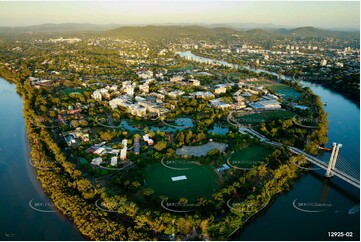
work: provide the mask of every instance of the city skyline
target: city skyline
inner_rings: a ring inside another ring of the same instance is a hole
[[[293,27],[311,26],[322,28],[360,28],[360,2],[355,2],[271,2],[221,1],[131,1],[116,1],[108,2],[92,1],[36,2],[16,2],[0,2],[0,26],[5,27],[28,26],[49,23],[59,24],[64,23],[116,24],[121,25],[166,24],[189,23],[206,24],[229,23],[245,23],[268,24]]]

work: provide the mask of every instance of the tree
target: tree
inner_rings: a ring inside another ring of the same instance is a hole
[[[185,138],[185,142],[186,144],[190,144],[191,143],[191,139],[193,135],[192,131],[188,131]]]
[[[110,132],[104,131],[106,132],[99,132],[100,137],[102,140],[109,141],[112,139],[112,134]]]
[[[184,143],[184,136],[183,132],[179,132],[176,136],[176,140],[180,143]]]
[[[145,188],[143,192],[144,197],[148,200],[153,196],[154,192],[155,191],[151,188]]]
[[[191,229],[191,223],[190,221],[185,219],[186,218],[179,218],[176,222],[176,226],[178,229],[180,233],[185,234],[185,235],[190,233]]]
[[[130,186],[130,189],[133,191],[135,191],[139,189],[141,185],[138,181],[133,181]]]
[[[157,150],[160,151],[166,148],[167,144],[165,141],[160,141],[153,147]]]
[[[219,155],[220,154],[220,150],[218,149],[213,149],[209,151],[208,151],[207,155],[210,156],[215,155]]]

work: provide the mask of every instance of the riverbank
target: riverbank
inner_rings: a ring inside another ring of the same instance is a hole
[[[28,141],[24,123],[22,104],[22,99],[16,91],[15,84],[0,77],[0,89],[7,92],[0,92],[0,117],[0,131],[1,135],[0,140],[0,179],[1,183],[6,185],[0,187],[0,193],[3,197],[0,201],[0,211],[2,218],[0,221],[0,240],[34,240],[38,241],[65,240],[84,240],[80,233],[70,221],[55,211],[47,212],[42,212],[41,210],[53,208],[51,199],[44,193],[41,185],[37,178],[36,171],[28,164],[28,160],[30,153]]]

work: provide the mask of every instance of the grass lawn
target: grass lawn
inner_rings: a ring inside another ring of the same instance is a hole
[[[254,166],[258,166],[256,165],[265,160],[263,159],[270,154],[271,154],[273,150],[267,147],[260,145],[251,144],[246,147],[242,149],[235,151],[232,155],[229,160],[229,164],[239,167],[244,168],[251,168]]]
[[[73,92],[78,92],[82,94],[84,94],[85,91],[89,91],[92,89],[84,88],[79,89],[73,88],[67,88],[65,89],[60,91],[60,92],[65,94],[68,95]]]
[[[271,110],[273,111],[268,111],[261,113],[266,116],[270,119],[286,119],[294,117],[296,114],[290,111],[286,110]]]
[[[162,195],[166,196],[173,201],[176,201],[183,197],[187,198],[191,202],[195,202],[198,197],[205,197],[209,198],[216,190],[216,181],[217,177],[214,170],[211,166],[186,163],[179,161],[172,162],[170,161],[164,161],[165,166],[161,162],[154,164],[148,165],[145,170],[146,174],[145,181],[147,187],[153,188],[155,197],[158,197]],[[186,180],[172,181],[171,177],[176,177],[179,176],[186,176]],[[188,169],[186,170],[176,170],[166,167],[167,166],[180,169]]]
[[[276,84],[268,86],[268,88],[274,91],[284,99],[292,98],[294,99],[298,99],[301,97],[301,93],[298,92],[294,89],[286,85],[282,84]]]
[[[192,70],[195,68],[191,66],[186,66],[188,67],[181,67],[173,69],[172,71],[183,71]]]
[[[245,115],[238,117],[238,121],[241,123],[251,123],[249,124],[256,123],[265,122],[269,118],[265,116],[258,113],[255,113],[251,114]]]
[[[250,81],[244,82],[248,84],[261,85],[265,86],[266,85],[272,85],[272,82],[268,81],[264,81],[258,80],[260,81]]]

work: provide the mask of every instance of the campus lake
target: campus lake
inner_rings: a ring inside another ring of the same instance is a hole
[[[28,164],[29,156],[28,138],[26,134],[22,106],[22,100],[19,94],[17,94],[15,85],[8,82],[0,77],[0,180],[1,184],[0,189],[0,212],[1,216],[0,223],[0,240],[84,240],[80,233],[72,223],[60,214],[56,212],[52,202],[42,189],[40,182],[36,179],[37,175],[35,169]]]
[[[142,123],[139,123],[140,127],[139,128],[137,124],[131,125],[129,124],[131,123],[135,123],[134,121],[130,120],[121,120],[118,126],[117,127],[121,128],[121,129],[133,132],[134,131],[140,132],[144,133],[144,127],[148,127],[148,128],[156,133],[159,129],[162,132],[171,133],[175,133],[178,131],[184,130],[185,129],[194,127],[194,124],[191,118],[176,118],[174,122],[175,123],[162,123],[165,125],[162,127],[160,127],[148,125],[142,125]],[[228,133],[229,129],[228,127],[224,126],[221,125],[223,124],[215,124],[212,129],[208,130],[208,133],[213,133],[223,135]]]

